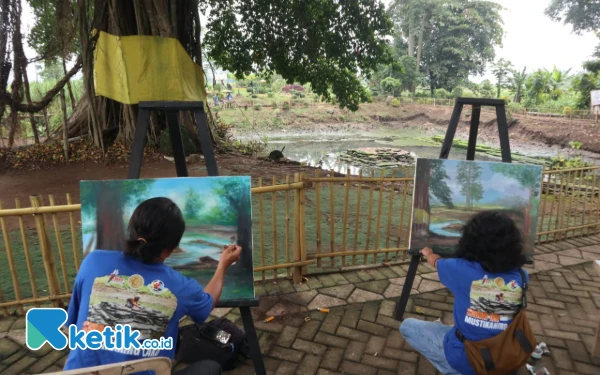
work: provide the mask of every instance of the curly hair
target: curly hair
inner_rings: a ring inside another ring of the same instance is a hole
[[[456,257],[480,263],[486,272],[499,273],[509,272],[524,265],[526,261],[523,249],[523,240],[522,233],[511,218],[506,214],[496,211],[484,211],[474,215],[464,226],[462,230],[462,235],[459,241]]]

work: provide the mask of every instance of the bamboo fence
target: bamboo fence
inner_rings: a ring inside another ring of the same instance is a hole
[[[348,172],[342,176],[317,170],[310,176],[298,173],[283,179],[257,180],[252,189],[254,246],[253,250],[255,281],[290,278],[296,283],[301,282],[305,275],[363,265],[382,265],[406,260],[410,234],[414,168],[410,167],[364,175],[362,171],[355,177]],[[67,194],[65,198],[59,199],[49,195],[45,203],[42,196],[31,196],[28,208],[18,198],[10,209],[0,203],[0,262],[9,265],[0,272],[0,311],[7,316],[12,310],[24,315],[27,306],[64,306],[70,297],[73,283],[84,251],[81,238],[80,204],[74,204],[71,196]],[[600,230],[600,179],[597,175],[599,166],[594,165],[589,167],[562,169],[544,168],[538,214],[536,241],[538,244],[597,234]]]

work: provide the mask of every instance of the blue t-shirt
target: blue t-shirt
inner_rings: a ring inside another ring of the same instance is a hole
[[[454,295],[454,317],[455,325],[446,335],[444,339],[444,352],[450,366],[463,375],[475,375],[466,355],[464,345],[456,336],[457,327],[467,340],[478,341],[493,337],[505,330],[512,321],[517,309],[522,303],[522,279],[518,269],[508,273],[494,274],[486,272],[478,262],[473,262],[462,259],[439,259],[436,264],[440,280]],[[527,284],[530,277],[524,269]]]
[[[153,357],[167,357],[173,360],[175,352],[179,321],[185,315],[200,323],[206,320],[212,310],[213,304],[212,296],[204,292],[198,282],[181,274],[163,263],[145,264],[136,259],[125,256],[122,252],[115,251],[95,250],[84,259],[76,278],[72,296],[68,309],[68,319],[65,325],[75,324],[79,330],[103,330],[105,326],[114,327],[118,324],[129,324],[132,330],[140,330],[142,340],[148,338],[158,339],[171,337],[173,341],[173,350],[110,350],[106,349],[94,350],[75,349],[71,351],[65,365],[65,370],[69,370]],[[139,374],[155,375],[153,371],[139,372]]]

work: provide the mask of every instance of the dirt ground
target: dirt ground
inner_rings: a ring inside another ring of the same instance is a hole
[[[408,128],[422,130],[424,135],[434,132],[439,132],[447,127],[452,111],[452,107],[437,107],[417,105],[388,106],[383,103],[364,104],[356,114],[331,106],[319,106],[297,114],[290,113],[282,115],[294,117],[284,131],[298,133],[334,133],[371,130],[382,126],[394,129]],[[106,165],[90,163],[74,163],[55,167],[50,170],[0,172],[0,200],[5,208],[14,208],[14,199],[18,198],[23,202],[29,202],[29,196],[40,194],[47,196],[54,193],[59,205],[66,203],[65,194],[70,193],[74,202],[79,202],[79,181],[98,179],[125,179],[127,174],[127,164]],[[583,143],[582,149],[600,154],[600,125],[589,121],[526,117],[518,115],[510,126],[511,145],[567,147],[570,141],[579,141]],[[313,173],[313,168],[287,164],[279,164],[268,161],[237,155],[216,155],[221,175],[250,175],[263,178],[266,184],[270,184],[273,176],[282,179],[297,172]],[[173,162],[165,161],[143,163],[141,178],[176,177],[175,168]],[[481,117],[480,143],[497,144],[497,133],[495,113],[490,111],[483,111]],[[464,109],[456,138],[467,139],[469,130],[470,108]],[[204,162],[188,165],[190,176],[206,176]],[[266,109],[260,112],[260,116],[267,118],[274,111]],[[311,111],[318,120],[312,121]],[[266,134],[270,134],[268,129],[261,129]]]

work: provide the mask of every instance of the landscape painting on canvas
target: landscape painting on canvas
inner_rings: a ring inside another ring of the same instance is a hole
[[[165,197],[174,201],[182,211],[187,226],[179,247],[164,263],[187,276],[194,278],[204,287],[209,282],[214,273],[224,245],[236,243],[243,247],[240,260],[230,267],[227,273],[221,300],[242,300],[254,298],[252,247],[251,208],[251,181],[249,176],[145,179],[94,181],[80,181],[81,199],[82,234],[84,255],[95,249],[114,250],[123,250],[127,234],[127,226],[132,213],[141,202],[154,197]]]
[[[542,176],[542,167],[533,165],[471,161],[432,159],[417,159],[415,174],[412,221],[410,241],[410,253],[416,253],[426,246],[431,248],[437,253],[450,255],[455,253],[462,227],[471,216],[480,211],[493,210],[502,211],[514,219],[524,236],[525,247],[528,257],[532,257],[536,233]]]

